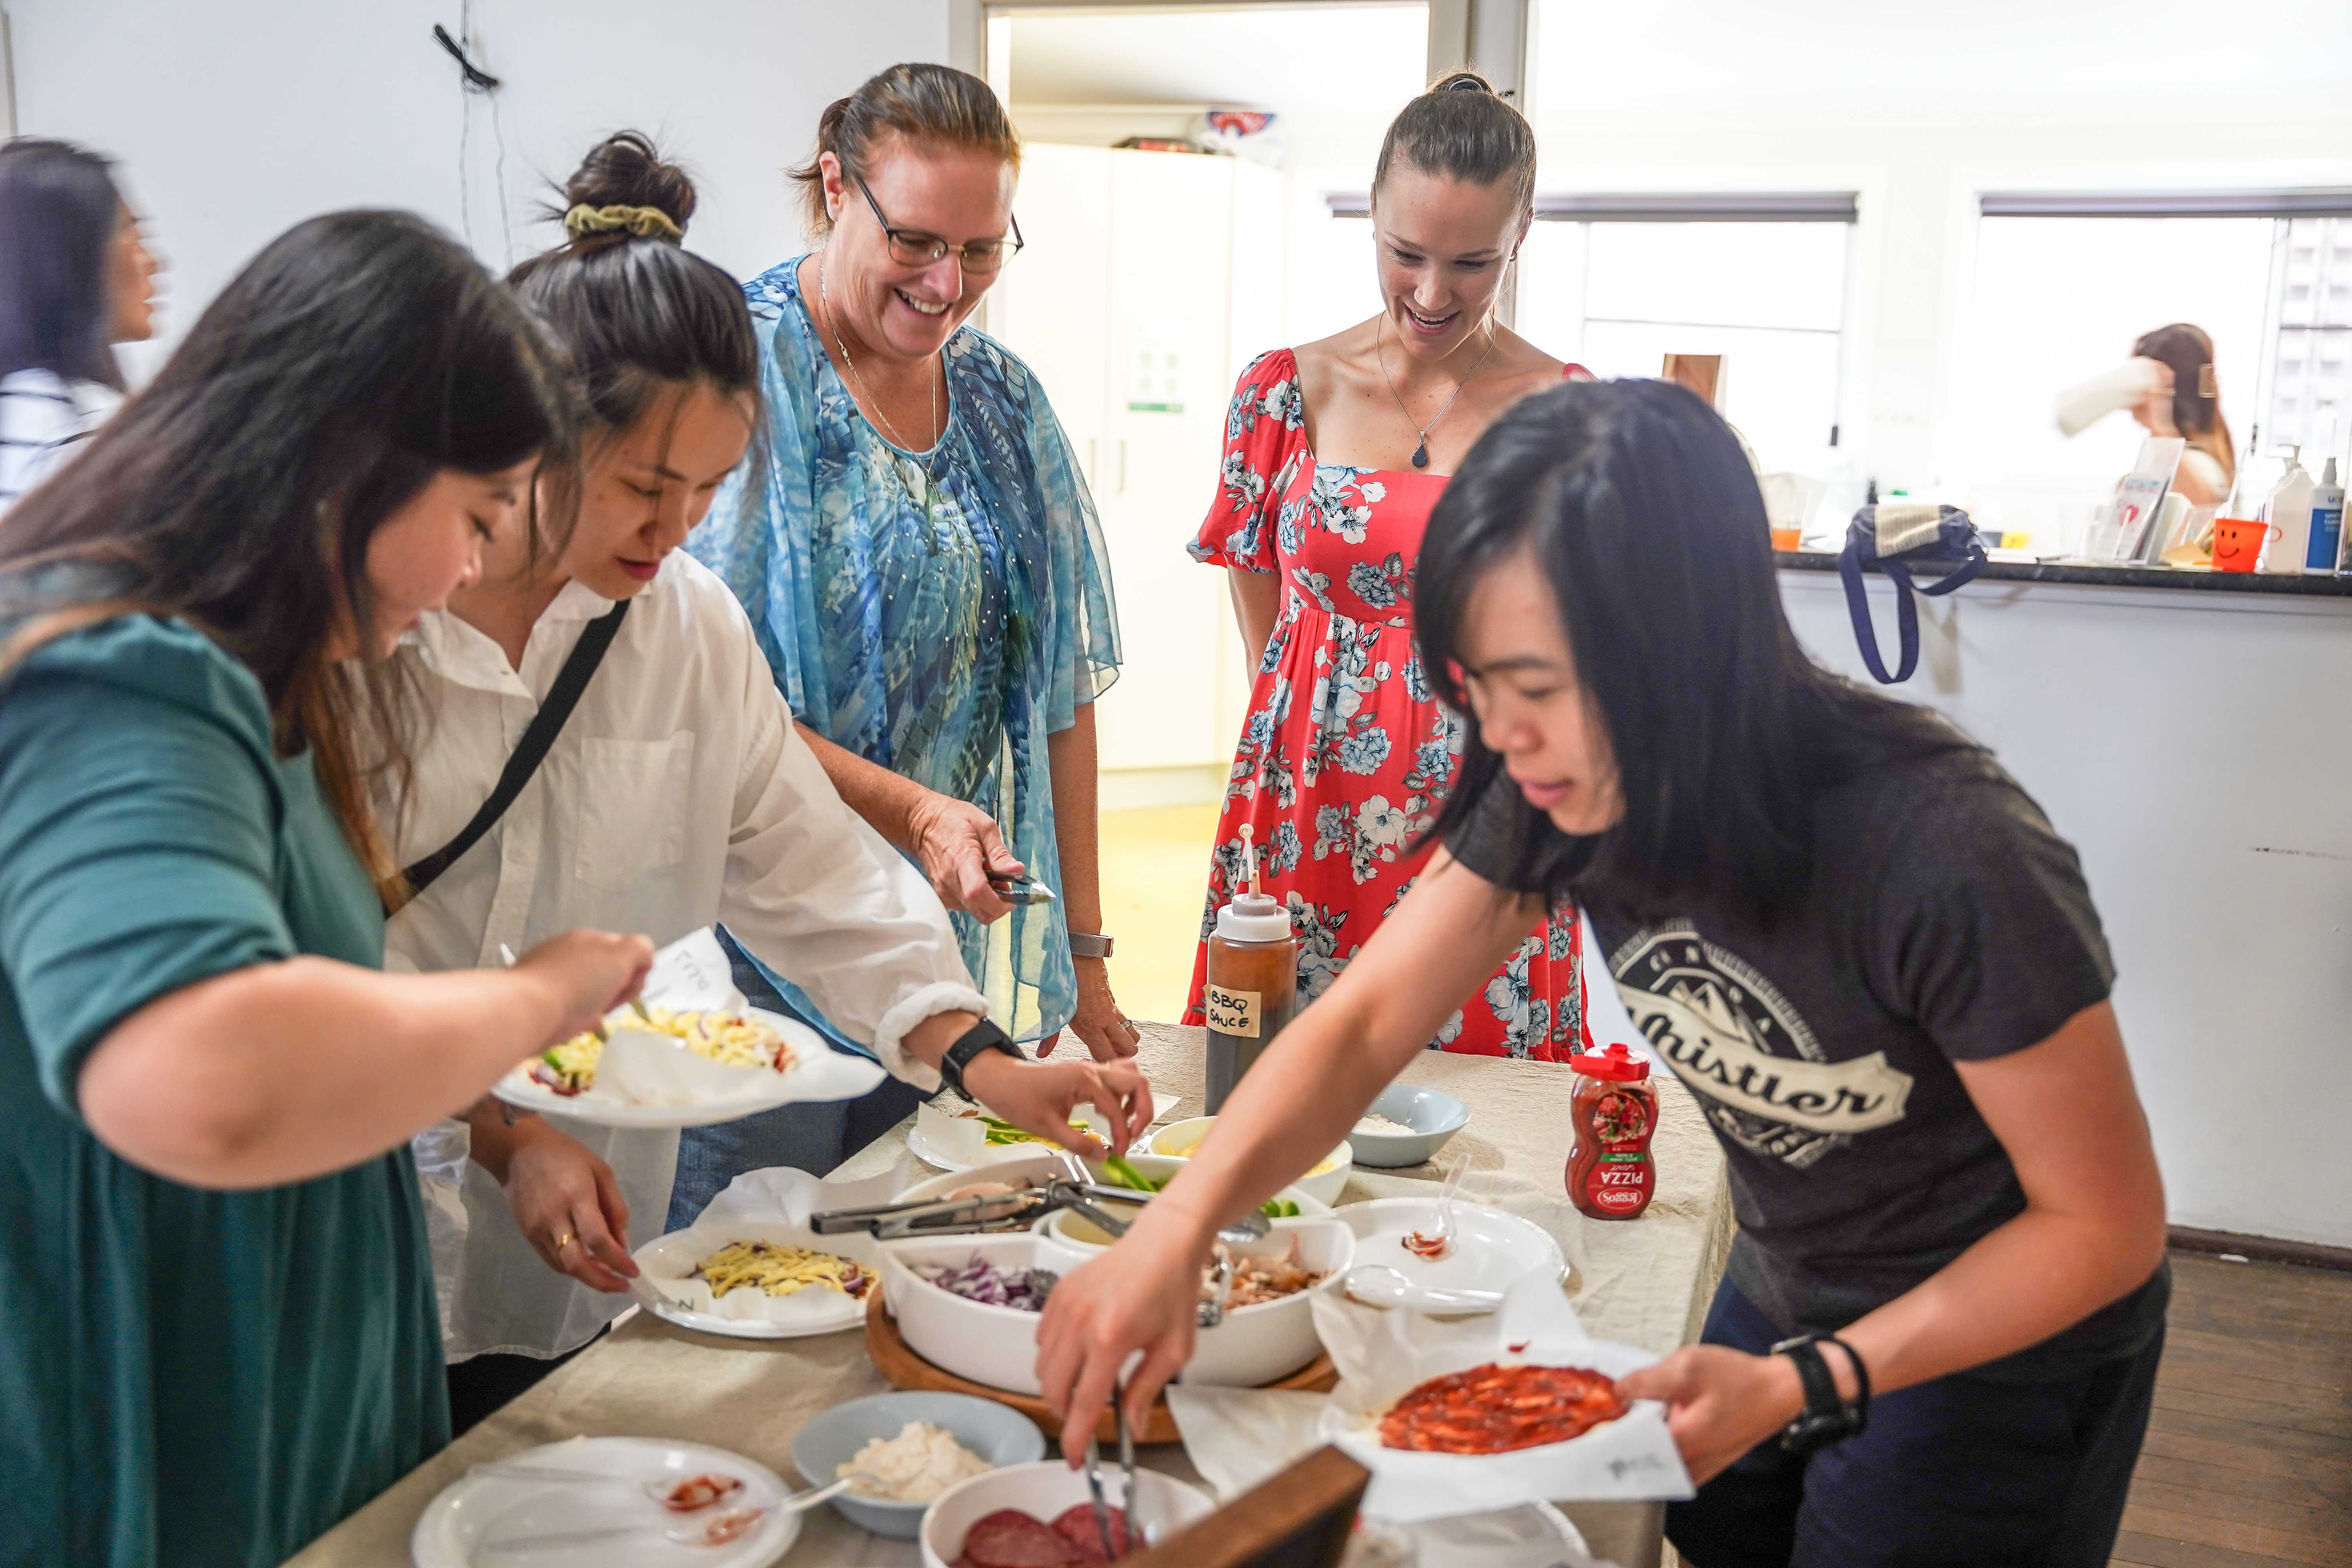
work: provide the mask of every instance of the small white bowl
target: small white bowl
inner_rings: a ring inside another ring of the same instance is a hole
[[[1086,1473],[1055,1458],[1035,1463],[1000,1468],[961,1483],[937,1499],[924,1518],[920,1542],[924,1568],[949,1568],[961,1553],[966,1534],[978,1521],[1003,1509],[1019,1509],[1048,1525],[1071,1506],[1091,1501]],[[1150,1540],[1164,1540],[1215,1510],[1215,1503],[1202,1490],[1152,1470],[1138,1468],[1136,1484]],[[1114,1463],[1103,1468],[1107,1500],[1114,1505],[1124,1504],[1124,1472]]]
[[[1327,1205],[1336,1204],[1349,1179],[1355,1155],[1350,1143],[1344,1140],[1319,1163],[1322,1168],[1310,1171],[1297,1180],[1294,1186]],[[1204,1116],[1182,1120],[1156,1131],[1148,1142],[1149,1152],[1178,1159],[1187,1159],[1204,1139],[1216,1118]]]
[[[1378,1114],[1414,1129],[1410,1134],[1388,1134],[1351,1131],[1349,1138],[1357,1163],[1380,1168],[1401,1168],[1428,1163],[1469,1121],[1469,1112],[1461,1100],[1441,1091],[1400,1082],[1391,1085],[1372,1100],[1367,1114]]]

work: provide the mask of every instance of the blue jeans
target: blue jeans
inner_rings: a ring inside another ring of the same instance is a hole
[[[855,1100],[791,1104],[733,1121],[684,1131],[665,1230],[685,1229],[736,1176],[753,1170],[789,1165],[822,1177],[893,1128],[929,1097],[921,1090],[893,1079]],[[719,938],[732,963],[734,983],[752,1006],[799,1017],[721,928]]]
[[[2043,1382],[2014,1383],[1957,1373],[1876,1397],[1864,1433],[1807,1457],[1791,1456],[1769,1438],[1701,1488],[1693,1501],[1668,1505],[1665,1533],[1692,1568],[2103,1568],[2109,1559],[2148,1417],[2163,1335],[2142,1350],[2081,1373]],[[1784,1335],[1726,1279],[1713,1303],[1702,1341],[1761,1353]]]

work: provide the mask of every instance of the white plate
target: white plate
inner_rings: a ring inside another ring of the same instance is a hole
[[[881,1268],[878,1245],[865,1232],[825,1236],[779,1222],[720,1222],[706,1226],[704,1223],[656,1238],[633,1253],[643,1271],[641,1278],[658,1290],[658,1281],[687,1279],[702,1259],[732,1241],[744,1240],[798,1246],[850,1258],[878,1280]],[[711,1334],[758,1340],[775,1340],[822,1335],[857,1326],[866,1314],[866,1298],[850,1298],[825,1287],[814,1287],[783,1298],[762,1298],[760,1317],[733,1317],[696,1309],[664,1295],[657,1302],[641,1295],[636,1298],[652,1314],[682,1328]],[[729,1292],[730,1302],[753,1287]]]
[[[772,1471],[749,1459],[715,1447],[631,1437],[600,1437],[548,1445],[495,1461],[608,1472],[616,1479],[613,1487],[470,1475],[447,1487],[425,1508],[410,1540],[415,1568],[766,1568],[783,1555],[799,1535],[802,1515],[773,1511],[743,1538],[722,1548],[681,1545],[662,1539],[661,1531],[700,1515],[672,1515],[636,1488],[637,1481],[717,1472],[737,1476],[746,1486],[731,1505],[775,1509],[791,1492]],[[563,1543],[535,1552],[480,1552],[488,1542],[510,1536],[590,1529],[605,1525],[642,1524],[653,1527],[640,1535],[598,1542]]]
[[[492,1088],[497,1098],[517,1107],[604,1126],[675,1129],[726,1122],[788,1103],[832,1101],[857,1098],[877,1087],[887,1076],[877,1062],[835,1049],[809,1026],[762,1009],[745,1008],[748,1016],[783,1036],[795,1054],[793,1066],[782,1074],[745,1068],[746,1091],[725,1099],[681,1105],[635,1105],[595,1087],[575,1096],[561,1096],[529,1076],[535,1057],[520,1063]]]
[[[974,1138],[970,1145],[979,1152],[977,1158],[949,1145],[940,1134],[959,1113],[971,1109],[950,1095],[943,1095],[920,1107],[907,1139],[908,1150],[924,1162],[951,1173],[1047,1152],[1055,1146],[1033,1140],[992,1145]],[[1153,1121],[1137,1139],[1134,1150],[1140,1151],[1150,1139],[1152,1126],[1158,1125],[1182,1102],[1181,1097],[1161,1095],[1146,1082],[1153,1097]],[[1086,1103],[1073,1112],[1076,1124],[1109,1144],[1107,1121],[1097,1108]]]
[[[945,1172],[956,1173],[1011,1160],[1016,1160],[1049,1151],[1052,1146],[1037,1142],[1026,1142],[988,1146],[983,1158],[976,1162],[958,1159],[943,1151],[928,1136],[928,1130],[919,1121],[908,1132],[907,1144],[908,1151],[926,1163]]]
[[[1332,1210],[1333,1216],[1347,1222],[1358,1237],[1354,1265],[1382,1264],[1399,1270],[1412,1283],[1429,1287],[1503,1291],[1524,1274],[1542,1269],[1557,1279],[1565,1278],[1566,1261],[1559,1242],[1538,1226],[1516,1215],[1458,1198],[1454,1206],[1455,1242],[1446,1257],[1436,1260],[1423,1259],[1402,1246],[1406,1234],[1433,1228],[1437,1205],[1434,1198],[1399,1197],[1350,1205]]]

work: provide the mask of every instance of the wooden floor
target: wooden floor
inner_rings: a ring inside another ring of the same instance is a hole
[[[2352,1568],[2352,1274],[2284,1265],[2232,1263],[2178,1251],[2173,1256],[2175,1288],[2155,1407],[2112,1563],[2152,1568],[2253,1568],[2276,1563]]]

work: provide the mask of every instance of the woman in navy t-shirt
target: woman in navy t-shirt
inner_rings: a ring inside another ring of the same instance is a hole
[[[1346,975],[1278,1039],[1235,1091],[1204,1146],[1108,1259],[1067,1277],[1045,1314],[1039,1370],[1046,1399],[1083,1435],[1128,1350],[1150,1352],[1129,1395],[1145,1402],[1190,1352],[1196,1268],[1217,1221],[1270,1193],[1339,1137],[1547,903],[1581,903],[1632,1019],[1700,1103],[1727,1157],[1741,1231],[1701,1343],[1623,1380],[1628,1394],[1662,1399],[1699,1494],[1669,1510],[1668,1535],[1697,1566],[2105,1563],[2147,1417],[2168,1297],[2163,1190],[2108,997],[2114,970],[2074,853],[1993,758],[1933,715],[1832,678],[1801,652],[1780,609],[1759,491],[1730,431],[1690,393],[1661,382],[1569,384],[1522,402],[1474,447],[1434,513],[1415,584],[1421,654],[1447,704],[1473,716],[1459,784],[1435,829],[1446,849]]]

